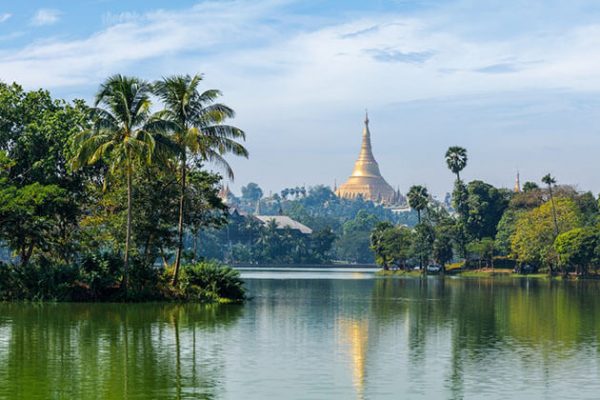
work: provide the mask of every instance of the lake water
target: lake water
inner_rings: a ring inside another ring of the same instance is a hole
[[[243,274],[253,300],[244,305],[208,306],[164,304],[123,305],[119,304],[0,304],[0,399],[401,399],[596,399],[600,397],[600,285],[596,282],[570,283],[527,280],[403,279],[376,279],[372,272],[345,270],[335,272],[286,270],[282,271],[246,270]]]

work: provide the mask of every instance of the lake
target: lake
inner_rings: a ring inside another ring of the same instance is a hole
[[[552,282],[522,279],[489,280],[479,279],[377,279],[371,271],[345,269],[333,272],[320,270],[243,270],[252,301],[244,305],[112,304],[0,304],[0,399],[423,399],[597,399],[600,395],[600,284],[596,282]]]

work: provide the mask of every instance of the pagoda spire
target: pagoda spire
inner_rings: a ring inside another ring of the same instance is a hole
[[[371,143],[371,135],[370,131],[368,110],[365,110],[364,123],[362,134],[362,141],[359,154],[354,164],[354,167],[351,175],[345,183],[336,188],[334,183],[334,189],[337,196],[344,198],[353,199],[362,198],[366,200],[388,204],[394,203],[396,195],[394,189],[385,181],[380,172],[378,164],[373,154]]]
[[[520,177],[519,171],[517,171],[516,179],[515,181],[514,192],[517,193],[521,192]]]
[[[362,136],[361,150],[360,151],[359,156],[355,164],[352,176],[366,176],[381,177],[378,165],[373,155],[371,143],[371,135],[369,127],[369,122],[368,111],[365,114],[364,126]]]

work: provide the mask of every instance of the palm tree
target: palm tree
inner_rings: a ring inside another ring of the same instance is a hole
[[[556,179],[549,174],[548,174],[543,177],[542,177],[541,181],[548,186],[549,193],[552,207],[553,216],[555,231],[555,236],[558,236],[559,232],[559,230],[555,205],[553,197],[553,193],[552,188],[554,187],[552,186],[556,184]]]
[[[201,161],[213,162],[224,168],[229,177],[233,180],[233,172],[230,166],[222,156],[227,153],[232,153],[238,156],[248,157],[248,152],[237,140],[246,138],[244,132],[238,128],[222,123],[229,118],[233,118],[235,114],[232,109],[222,104],[214,102],[221,96],[221,92],[213,89],[200,92],[199,86],[202,79],[202,75],[178,75],[164,78],[154,84],[154,93],[161,99],[165,106],[165,110],[156,114],[158,118],[169,123],[171,132],[171,140],[177,147],[180,190],[178,221],[178,243],[173,280],[173,285],[177,284],[183,249],[187,164],[189,159],[195,157]]]
[[[412,209],[416,210],[418,215],[418,224],[421,225],[421,211],[427,208],[429,199],[429,195],[427,190],[425,187],[418,185],[413,185],[409,190],[407,194],[409,205]],[[419,263],[421,271],[425,276],[426,272],[426,268],[423,268],[423,260],[422,256],[419,256]]]
[[[110,174],[122,171],[125,175],[127,191],[127,215],[125,243],[123,285],[126,291],[128,284],[130,243],[131,239],[132,215],[132,179],[134,168],[140,161],[151,162],[155,147],[155,139],[147,124],[150,110],[150,85],[144,81],[137,78],[115,75],[108,78],[101,86],[96,96],[92,114],[94,123],[92,129],[83,131],[76,135],[75,142],[78,150],[73,160],[73,168],[79,168],[85,165],[91,165],[102,160],[108,165]]]
[[[467,152],[465,148],[457,146],[449,147],[445,155],[446,162],[449,169],[457,176],[457,180],[460,180],[460,172],[466,167],[468,158],[467,157]]]
[[[552,188],[556,183],[556,179],[549,174],[549,173],[542,177],[541,181],[548,186],[549,194],[551,202],[553,217],[555,232],[555,238],[559,235],[559,230],[555,205],[553,197],[553,193]],[[550,265],[549,272],[551,276],[553,273],[552,268]]]
[[[415,185],[410,188],[407,194],[409,205],[412,209],[416,210],[418,215],[418,223],[421,224],[421,211],[427,208],[429,197],[428,190],[424,187],[419,185]]]

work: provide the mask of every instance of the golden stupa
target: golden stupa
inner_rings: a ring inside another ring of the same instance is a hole
[[[385,180],[381,175],[378,165],[373,155],[371,145],[368,114],[367,114],[364,121],[365,125],[362,136],[362,143],[360,153],[353,170],[352,174],[347,181],[335,190],[337,196],[344,198],[354,199],[360,196],[365,200],[369,200],[380,203],[387,204],[392,204],[396,203],[398,199],[398,195],[390,185]]]

